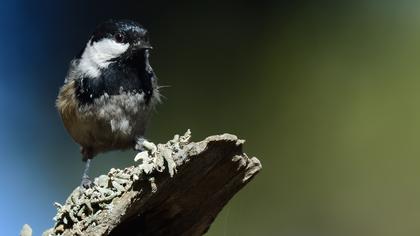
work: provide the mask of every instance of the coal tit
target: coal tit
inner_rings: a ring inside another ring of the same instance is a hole
[[[87,175],[90,161],[96,154],[112,150],[127,149],[141,146],[147,122],[155,105],[159,100],[159,94],[156,75],[149,63],[149,52],[151,48],[147,30],[138,23],[128,20],[109,20],[99,25],[80,54],[71,61],[68,72],[63,85],[60,90],[56,102],[56,106],[66,129],[74,140],[79,144],[83,159],[86,165],[81,184],[85,187],[91,183]]]

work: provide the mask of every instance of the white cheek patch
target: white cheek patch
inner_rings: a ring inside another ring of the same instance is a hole
[[[111,62],[110,60],[119,56],[125,52],[128,49],[129,45],[128,43],[122,44],[124,43],[118,43],[111,39],[106,38],[92,44],[91,45],[91,41],[88,42],[79,62],[79,68],[82,73],[90,77],[96,77],[100,75],[100,69],[106,68]]]

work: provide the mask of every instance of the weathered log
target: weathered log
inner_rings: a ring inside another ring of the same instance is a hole
[[[140,164],[121,169],[111,169],[108,174],[97,177],[94,181],[94,186],[89,189],[76,188],[63,205],[56,203],[58,210],[57,214],[54,218],[56,222],[54,227],[44,232],[44,235],[144,235],[202,235],[207,231],[217,215],[231,198],[255,176],[261,169],[261,165],[257,157],[249,158],[242,150],[243,141],[233,135],[227,134],[211,136],[200,142],[190,142],[190,131],[182,136],[177,135],[165,144],[155,145],[146,141],[144,146],[147,150],[137,154],[135,160]]]

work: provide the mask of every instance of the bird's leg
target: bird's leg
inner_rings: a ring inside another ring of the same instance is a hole
[[[83,157],[82,161],[85,162],[85,167],[83,173],[81,182],[80,187],[83,188],[87,189],[91,187],[92,187],[92,182],[89,177],[88,174],[90,168],[90,164],[92,159],[94,155],[93,154],[92,148],[82,147],[80,149]]]

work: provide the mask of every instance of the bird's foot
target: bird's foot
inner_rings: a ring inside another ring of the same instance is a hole
[[[157,149],[156,146],[157,145],[153,143],[148,141],[143,137],[139,137],[141,138],[137,138],[136,143],[136,145],[134,147],[135,150],[139,152],[147,151],[151,153],[155,153]]]
[[[87,176],[83,176],[82,179],[80,186],[81,188],[88,189],[93,187],[93,181],[88,177],[90,176],[85,175]]]
[[[141,137],[142,138],[137,138],[136,141],[134,148],[134,150],[138,151],[140,152],[145,151],[143,144],[146,139]]]

